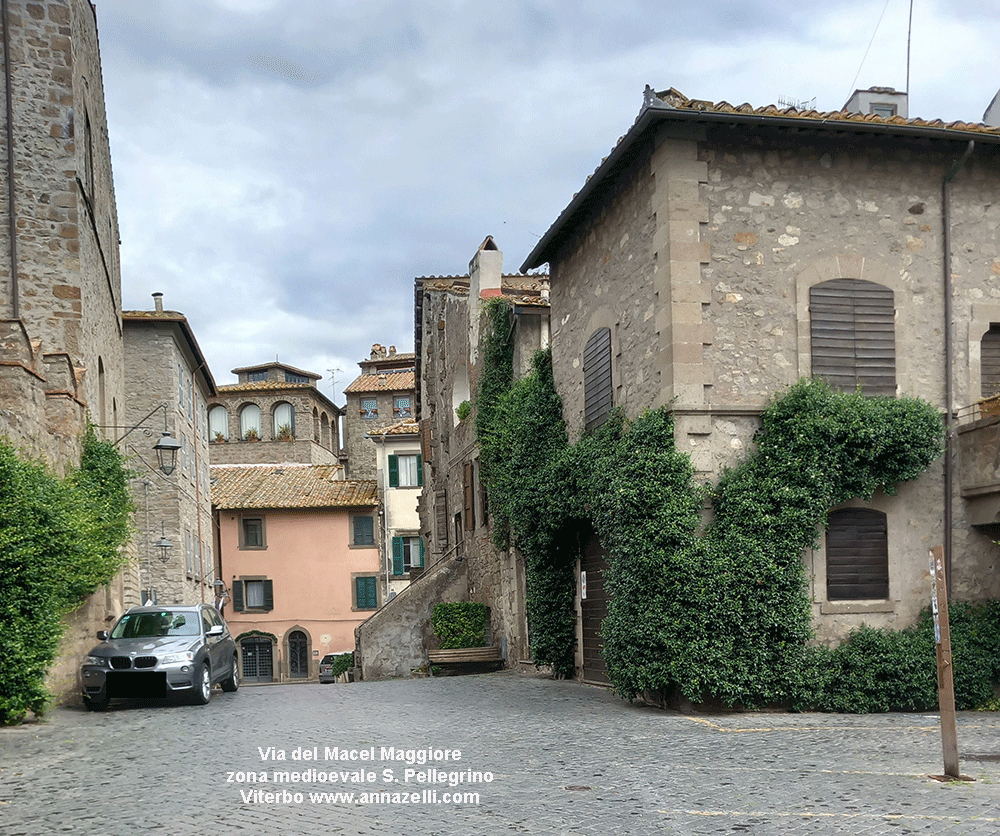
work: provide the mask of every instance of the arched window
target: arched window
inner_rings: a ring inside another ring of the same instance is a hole
[[[613,393],[611,351],[611,334],[609,328],[601,328],[593,333],[585,346],[583,360],[585,429],[589,431],[595,429],[604,423],[613,405]]]
[[[278,404],[274,407],[273,414],[274,437],[283,439],[294,438],[295,432],[294,410],[290,403],[283,402]]]
[[[1000,395],[1000,324],[991,323],[990,329],[982,336],[980,349],[981,353],[981,396],[985,398]]]
[[[260,439],[261,423],[261,409],[255,404],[248,404],[240,411],[240,420],[241,438],[248,439]]]
[[[896,396],[896,382],[894,324],[895,316],[893,290],[869,281],[841,278],[814,285],[810,290],[810,311],[812,375],[826,380],[832,387],[845,391],[855,391],[859,386],[864,395]]]
[[[211,408],[208,413],[209,421],[209,432],[211,440],[228,440],[229,436],[229,418],[227,409],[219,404]]]
[[[850,508],[830,512],[826,537],[827,600],[889,599],[889,581],[886,515],[873,509]]]

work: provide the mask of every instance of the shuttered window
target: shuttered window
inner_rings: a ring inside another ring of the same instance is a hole
[[[377,579],[373,576],[360,576],[354,578],[355,591],[355,609],[374,609],[378,607],[377,598]]]
[[[422,538],[418,536],[394,536],[392,540],[392,574],[397,576],[409,573],[410,569],[415,567],[419,568],[424,566],[425,552]]]
[[[842,278],[818,284],[810,288],[811,351],[813,376],[824,379],[834,388],[845,391],[854,391],[859,387],[864,395],[896,396],[894,320],[893,290],[868,281]]]
[[[1000,395],[1000,324],[991,324],[990,329],[983,336],[981,342],[981,395],[985,398]]]
[[[474,470],[472,461],[464,462],[463,472],[464,525],[466,531],[472,531],[476,528]]]
[[[265,610],[269,611],[273,609],[273,581],[269,579],[254,579],[233,581],[232,589],[233,597],[233,611],[243,611],[249,609]]]
[[[375,544],[374,529],[374,518],[371,516],[355,516],[352,518],[353,536],[352,545],[359,546],[370,546]]]
[[[827,583],[827,600],[889,599],[889,581],[886,515],[874,510],[851,508],[830,513],[826,541]]]
[[[436,548],[440,550],[448,548],[449,538],[447,498],[447,492],[444,490],[435,491],[434,507],[435,517],[435,532]]]
[[[589,431],[602,425],[611,409],[613,400],[611,356],[611,336],[609,328],[602,328],[593,333],[585,346],[583,361],[584,391],[584,407],[585,429]]]

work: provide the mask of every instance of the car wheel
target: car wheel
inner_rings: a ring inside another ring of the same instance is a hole
[[[239,686],[238,661],[235,655],[232,660],[232,666],[229,674],[221,683],[221,687],[224,692],[236,692]]]
[[[210,702],[212,685],[209,666],[206,662],[201,668],[200,674],[194,688],[193,699],[196,704],[204,705]]]
[[[106,698],[102,700],[86,697],[82,698],[85,706],[89,711],[103,711],[107,710],[110,700]]]

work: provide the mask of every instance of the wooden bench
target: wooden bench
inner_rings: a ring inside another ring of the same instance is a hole
[[[500,646],[487,646],[487,647],[443,649],[428,651],[428,659],[430,666],[453,666],[471,664],[484,665],[502,663],[501,650]]]

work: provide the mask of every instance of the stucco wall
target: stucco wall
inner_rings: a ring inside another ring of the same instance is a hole
[[[332,509],[248,511],[247,516],[264,516],[266,549],[239,549],[239,511],[219,511],[219,532],[223,577],[229,587],[242,576],[265,577],[273,580],[274,608],[268,612],[237,612],[227,604],[226,617],[235,635],[250,630],[269,632],[281,638],[297,625],[309,634],[315,662],[326,653],[351,651],[354,646],[354,629],[372,614],[372,610],[357,610],[353,604],[353,577],[354,573],[379,574],[378,547],[351,547],[350,509]]]

